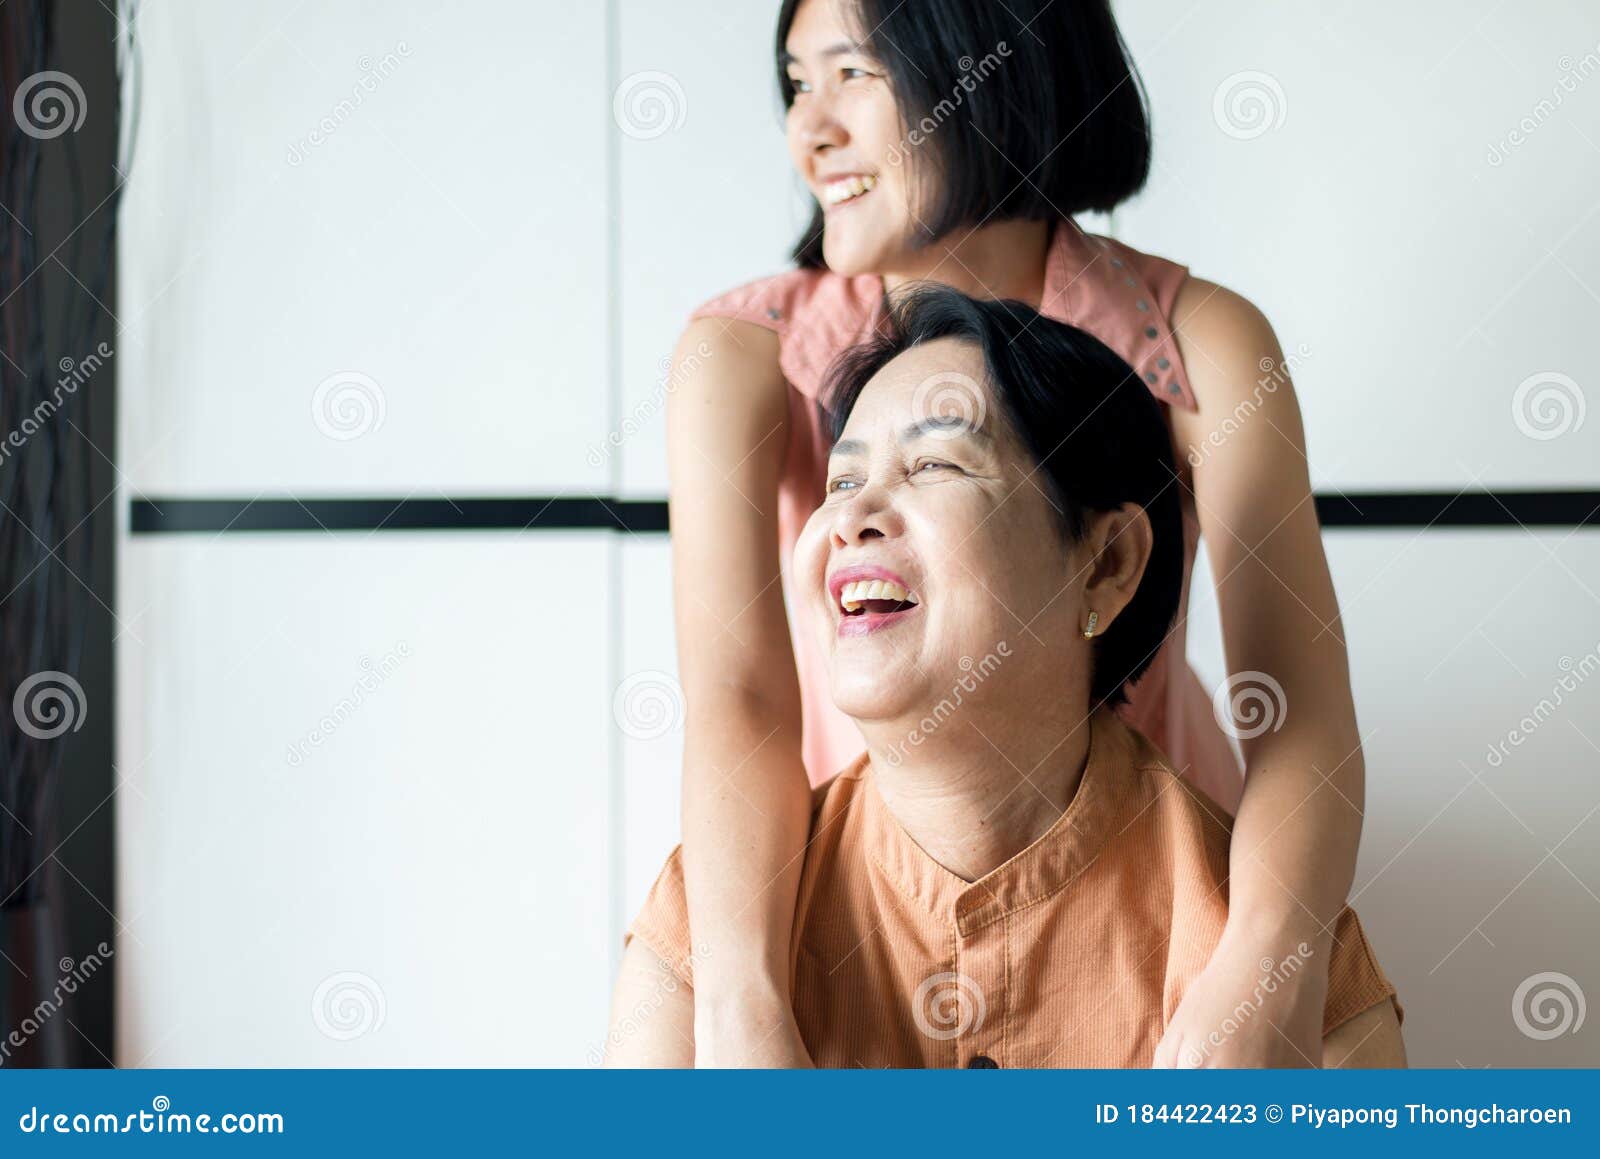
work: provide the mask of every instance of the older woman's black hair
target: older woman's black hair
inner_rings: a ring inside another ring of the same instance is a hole
[[[940,239],[960,227],[1008,219],[1049,220],[1090,210],[1109,210],[1142,189],[1150,168],[1151,138],[1144,90],[1105,0],[847,0],[859,42],[884,68],[907,132],[924,125],[936,126],[906,151],[919,190],[916,211],[925,229],[919,245]],[[778,85],[786,110],[796,94],[785,63],[788,36],[801,0],[783,0],[776,31]],[[823,213],[819,206],[792,254],[800,267],[823,268]]]
[[[923,282],[894,304],[887,332],[842,353],[829,370],[822,395],[830,443],[837,441],[862,390],[896,356],[922,343],[949,337],[975,344],[983,356],[986,382],[995,402],[1039,470],[1068,542],[1078,543],[1086,532],[1088,515],[1134,502],[1145,510],[1152,526],[1153,547],[1136,594],[1096,643],[1090,703],[1118,705],[1127,699],[1126,689],[1145,671],[1167,636],[1179,603],[1183,568],[1183,530],[1177,475],[1162,407],[1127,363],[1086,331],[1045,317],[1020,301],[975,300],[947,286]]]

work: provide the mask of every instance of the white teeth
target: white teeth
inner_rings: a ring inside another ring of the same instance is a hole
[[[876,183],[876,178],[870,175],[849,177],[830,182],[823,189],[822,199],[829,206],[840,204],[873,189]]]
[[[917,602],[906,589],[892,581],[878,580],[865,580],[846,583],[841,590],[840,601],[843,611],[852,612],[860,608],[863,602],[870,600],[893,600],[901,602],[913,603]]]

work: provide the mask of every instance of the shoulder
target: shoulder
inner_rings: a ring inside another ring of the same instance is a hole
[[[693,967],[698,956],[692,943],[682,862],[682,844],[672,850],[652,885],[639,912],[623,933],[624,950],[636,939],[649,947],[662,965],[689,986],[693,985]]]
[[[1341,1027],[1354,1023],[1361,1037],[1346,1035],[1338,1053],[1346,1055],[1338,1065],[1405,1066],[1403,1041],[1399,1032],[1405,1013],[1396,988],[1383,969],[1355,910],[1347,904],[1337,917],[1330,943],[1327,989],[1324,1012],[1324,1036],[1330,1035]],[[1372,1051],[1377,1057],[1363,1063],[1351,1057],[1369,1032],[1385,1035],[1383,1052]],[[1309,957],[1314,948],[1303,942],[1295,948],[1302,957]]]
[[[813,788],[811,796],[811,819],[804,859],[804,877],[812,880],[824,874],[829,865],[852,858],[861,851],[852,846],[860,843],[861,831],[855,818],[860,814],[870,775],[870,759],[865,751],[832,777]]]
[[[782,398],[783,377],[780,371],[780,338],[774,331],[739,318],[696,315],[689,320],[679,338],[670,364],[662,367],[666,377],[665,392],[670,402],[678,399],[728,402],[761,394]]]
[[[1288,375],[1307,352],[1300,348],[1287,358],[1266,315],[1253,301],[1227,287],[1190,275],[1178,291],[1173,310],[1173,324],[1181,348],[1191,355],[1192,379],[1200,407],[1233,402],[1250,395],[1262,380],[1289,388]]]
[[[702,454],[717,452],[731,454],[730,462],[741,462],[775,425],[786,420],[789,404],[778,332],[752,321],[749,311],[739,312],[730,306],[728,313],[706,312],[704,307],[692,314],[681,334],[669,364],[663,365],[669,445],[684,438]]]
[[[812,826],[813,834],[854,807],[859,800],[870,771],[870,757],[864,751],[832,777],[818,785],[812,791]]]
[[[689,313],[670,373],[678,383],[696,380],[708,381],[715,389],[732,377],[748,384],[755,374],[758,381],[778,381],[781,344],[796,302],[809,297],[807,283],[815,279],[816,271],[796,270],[749,281],[706,300]]]
[[[1140,730],[1125,724],[1128,775],[1133,792],[1132,812],[1152,818],[1174,857],[1186,853],[1197,856],[1216,871],[1218,881],[1225,877],[1233,820],[1227,810],[1179,774],[1164,751]]]
[[[624,946],[638,937],[686,984],[693,986],[693,965],[705,952],[704,945],[693,939],[690,929],[683,861],[683,847],[681,843],[671,851],[653,883],[638,914],[624,933]],[[804,867],[813,876],[818,864],[837,855],[846,826],[842,822],[855,808],[864,785],[869,761],[865,752],[833,777],[811,790],[811,832],[804,856]]]
[[[1190,276],[1180,290],[1174,308],[1174,327],[1190,370],[1198,409],[1174,423],[1181,441],[1189,446],[1188,462],[1195,468],[1214,457],[1210,452],[1237,438],[1240,446],[1257,448],[1270,462],[1304,460],[1304,430],[1292,377],[1309,357],[1309,350],[1302,344],[1285,353],[1265,313],[1249,299],[1225,286]],[[1255,455],[1222,456],[1219,461],[1260,468]],[[1262,424],[1247,421],[1257,413],[1269,420]]]
[[[1181,336],[1207,349],[1214,343],[1227,346],[1258,345],[1275,337],[1266,316],[1251,300],[1227,287],[1189,274],[1179,286],[1174,300],[1172,321]]]
[[[797,268],[750,280],[716,295],[697,306],[690,312],[690,319],[711,318],[734,319],[751,323],[781,334],[788,333],[798,311],[802,312],[820,299],[826,300],[831,284],[847,281],[829,271],[811,268]]]
[[[1125,726],[1128,747],[1125,754],[1132,796],[1126,811],[1149,827],[1140,832],[1131,820],[1121,833],[1139,846],[1139,867],[1144,883],[1163,882],[1192,909],[1191,920],[1202,919],[1206,923],[1193,929],[1210,929],[1205,944],[1212,946],[1229,902],[1230,842],[1234,819],[1216,802],[1179,775],[1161,749],[1133,726]],[[1354,909],[1346,905],[1336,920],[1327,965],[1329,982],[1325,1003],[1324,1035],[1379,1005],[1393,1014],[1396,1031],[1403,1014],[1394,985],[1384,972]],[[1298,957],[1278,963],[1281,969],[1292,971],[1303,967],[1316,951],[1304,942],[1294,948]]]
[[[785,379],[805,396],[814,397],[828,367],[836,353],[866,337],[877,322],[882,295],[881,280],[871,275],[845,277],[826,269],[793,269],[745,283],[702,303],[690,313],[690,328],[701,334],[722,334],[733,325],[748,329],[736,339],[742,342],[749,330],[761,329],[775,336],[778,365]]]

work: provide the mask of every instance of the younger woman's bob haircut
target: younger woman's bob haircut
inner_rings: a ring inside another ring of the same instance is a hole
[[[948,337],[971,343],[981,352],[992,411],[1000,412],[1026,450],[1054,507],[1065,541],[1076,544],[1085,536],[1089,515],[1132,503],[1144,508],[1152,527],[1153,548],[1134,596],[1095,644],[1090,708],[1124,703],[1128,688],[1147,668],[1166,639],[1179,604],[1183,567],[1184,534],[1176,470],[1163,408],[1133,369],[1100,341],[1080,329],[1045,317],[1018,300],[975,300],[941,283],[920,283],[892,305],[887,332],[843,352],[830,367],[821,397],[830,444],[837,441],[861,392],[895,357],[922,343]]]
[[[922,245],[992,220],[1060,218],[1091,210],[1108,211],[1142,189],[1150,169],[1151,135],[1144,89],[1106,0],[847,0],[859,44],[884,69],[906,133],[897,150],[915,175]],[[785,110],[796,95],[786,67],[788,36],[801,0],[783,0],[776,29],[777,76]],[[820,205],[792,254],[800,267],[823,268],[823,216]]]

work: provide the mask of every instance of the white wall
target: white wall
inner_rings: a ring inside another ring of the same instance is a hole
[[[1312,480],[1318,491],[1600,488],[1600,422],[1579,415],[1600,403],[1591,345],[1600,293],[1600,9],[1580,1],[1293,5],[1247,0],[1178,6],[1158,0],[1118,0],[1119,19],[1151,94],[1157,163],[1147,193],[1117,214],[1122,236],[1249,296],[1268,314],[1286,351],[1305,350],[1293,374],[1307,424]],[[1353,900],[1407,1010],[1406,1038],[1415,1065],[1552,1066],[1600,1063],[1595,1028],[1544,1040],[1519,1031],[1512,1004],[1523,980],[1548,971],[1569,975],[1591,1000],[1600,989],[1600,672],[1600,607],[1600,530],[1329,530],[1324,537],[1346,623],[1367,774],[1367,814]],[[1224,675],[1212,589],[1195,583],[1191,657],[1210,684]],[[1524,743],[1508,739],[1528,715],[1543,716]],[[1509,755],[1490,765],[1489,746],[1504,744]],[[1539,702],[1564,703],[1546,718]]]
[[[119,1064],[576,1064],[603,1032],[617,929],[617,751],[612,718],[619,542],[596,533],[282,534],[124,538],[119,653]],[[612,223],[607,193],[612,101],[604,5],[215,4],[184,2],[142,7],[142,123],[121,225],[123,497],[606,494],[609,470],[588,457],[612,422]]]
[[[807,212],[788,170],[769,60],[773,4],[365,4],[216,6],[187,0],[142,9],[143,112],[120,249],[123,497],[664,495],[663,362],[690,308],[713,293],[777,268]],[[662,535],[539,531],[123,537],[119,653],[119,1065],[582,1064],[601,1034],[618,936],[677,836],[681,695],[675,687],[668,542]],[[1600,421],[1541,440],[1512,411],[1519,383],[1553,371],[1595,393],[1584,351],[1600,288],[1600,76],[1587,79],[1496,165],[1485,156],[1600,40],[1600,18],[1584,3],[1299,6],[1123,0],[1117,10],[1154,102],[1158,165],[1148,193],[1116,216],[1117,233],[1252,296],[1294,350],[1319,490],[1600,485]],[[1370,789],[1356,903],[1404,1002],[1413,1061],[1428,1065],[1561,1065],[1597,1059],[1591,1032],[1540,1042],[1516,1029],[1511,995],[1533,973],[1560,970],[1600,994],[1599,695],[1592,680],[1498,768],[1484,756],[1600,639],[1596,533],[1493,531],[1330,531],[1326,540],[1348,626]],[[1209,682],[1223,674],[1205,562],[1194,591],[1191,658]],[[1283,119],[1265,132],[1216,112],[1214,93],[1256,84]],[[353,410],[313,409],[329,379]]]

